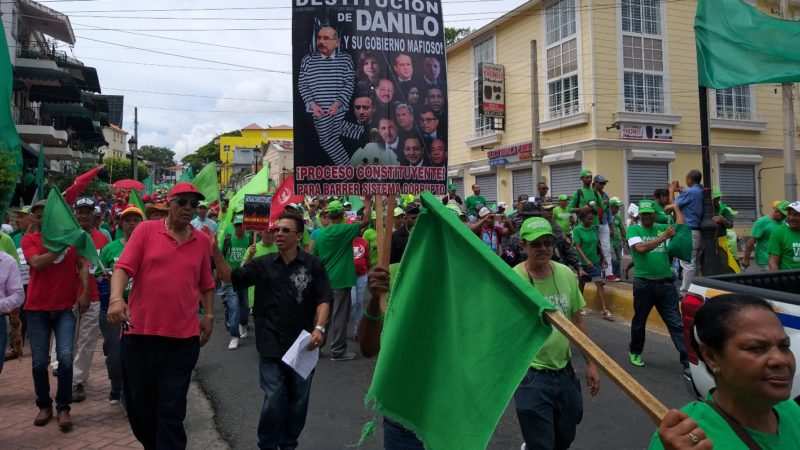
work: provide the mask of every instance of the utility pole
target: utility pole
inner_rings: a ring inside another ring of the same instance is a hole
[[[129,144],[132,144],[130,149],[131,153],[133,169],[133,179],[138,181],[138,163],[137,159],[138,135],[138,107],[135,107],[134,111],[135,115],[134,128],[134,136],[132,142],[129,141]]]
[[[795,144],[796,128],[793,104],[793,83],[783,83],[782,87],[783,99],[784,133],[784,176],[785,198],[791,201],[798,198],[797,191],[796,165]],[[780,7],[782,18],[789,19],[789,0],[781,0]]]
[[[537,41],[532,39],[530,43],[531,57],[531,98],[532,142],[532,158],[533,186],[535,190],[542,179],[542,161],[543,157],[540,143],[539,130],[540,125],[539,114],[539,91],[538,74],[537,51]]]

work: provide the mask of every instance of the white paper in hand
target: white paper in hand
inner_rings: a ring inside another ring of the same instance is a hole
[[[309,352],[308,347],[312,336],[307,331],[303,330],[295,341],[282,358],[282,361],[298,373],[303,379],[307,379],[318,363],[319,355],[319,347]]]

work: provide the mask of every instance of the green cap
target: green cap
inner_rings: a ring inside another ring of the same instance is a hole
[[[453,191],[457,190],[457,186],[455,184],[451,183],[448,185],[448,189],[449,191]]]
[[[587,169],[582,169],[580,173],[580,177],[582,178],[587,176],[591,176],[593,175],[591,170]]]
[[[206,208],[206,210],[209,206],[209,203],[206,201],[200,201],[198,204],[198,208]]]
[[[569,199],[568,195],[566,194],[560,194],[558,198],[559,201],[565,201]]]
[[[716,199],[722,197],[722,192],[718,189],[714,189],[712,192],[712,199]]]
[[[330,214],[332,213],[336,213],[344,211],[344,207],[342,203],[341,202],[337,200],[332,200],[334,201],[329,202],[326,209],[326,212]]]
[[[242,216],[244,215],[236,215],[233,220],[233,224],[235,225],[239,224],[243,224],[244,217]]]
[[[655,213],[655,209],[654,202],[651,200],[641,200],[639,203],[639,212],[640,214],[647,213]]]
[[[621,200],[617,197],[611,197],[609,201],[610,206],[621,206],[622,204]]]
[[[395,207],[393,211],[394,218],[395,217],[403,216],[405,213],[405,212],[402,207]]]
[[[782,200],[774,207],[785,216],[788,216],[788,208],[790,204],[790,202],[786,200]]]
[[[553,234],[552,227],[548,220],[541,217],[532,217],[525,220],[522,225],[520,232],[520,238],[525,241],[532,242],[541,237],[548,235],[552,236]]]

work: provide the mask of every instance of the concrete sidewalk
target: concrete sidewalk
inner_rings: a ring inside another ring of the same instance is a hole
[[[38,450],[61,449],[95,449],[114,450],[143,448],[132,434],[125,413],[120,405],[111,405],[108,401],[110,386],[107,376],[100,338],[93,360],[89,381],[86,387],[87,397],[85,401],[73,404],[71,411],[74,427],[70,433],[63,433],[59,431],[55,418],[45,427],[34,427],[33,421],[37,413],[31,369],[30,349],[26,347],[22,358],[5,362],[0,378],[0,449]],[[187,418],[185,424],[189,438],[188,449],[201,449],[225,450],[229,447],[221,438],[214,425],[214,415],[210,404],[194,381],[189,391]],[[51,377],[51,396],[55,397],[56,379]]]
[[[616,320],[625,323],[630,324],[634,314],[633,301],[633,285],[629,282],[615,282],[611,283],[606,283],[604,288],[606,296],[606,301],[608,308],[614,315]],[[648,318],[647,325],[647,330],[653,332],[664,335],[669,335],[666,326],[655,308],[654,307]],[[585,286],[584,293],[585,300],[587,304],[587,308],[596,311],[602,311],[601,304],[597,295],[597,290],[594,283],[589,283]]]

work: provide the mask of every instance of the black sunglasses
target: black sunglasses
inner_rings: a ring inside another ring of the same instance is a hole
[[[271,230],[276,233],[278,232],[286,234],[292,233],[296,233],[297,232],[296,230],[285,227],[276,227]]]
[[[538,239],[532,242],[529,242],[528,245],[532,248],[549,248],[554,246],[554,240],[551,238],[547,238],[543,239]]]
[[[180,197],[173,200],[176,203],[181,207],[185,207],[190,204],[192,208],[197,208],[199,205],[200,201],[196,199],[191,199],[184,197]]]

